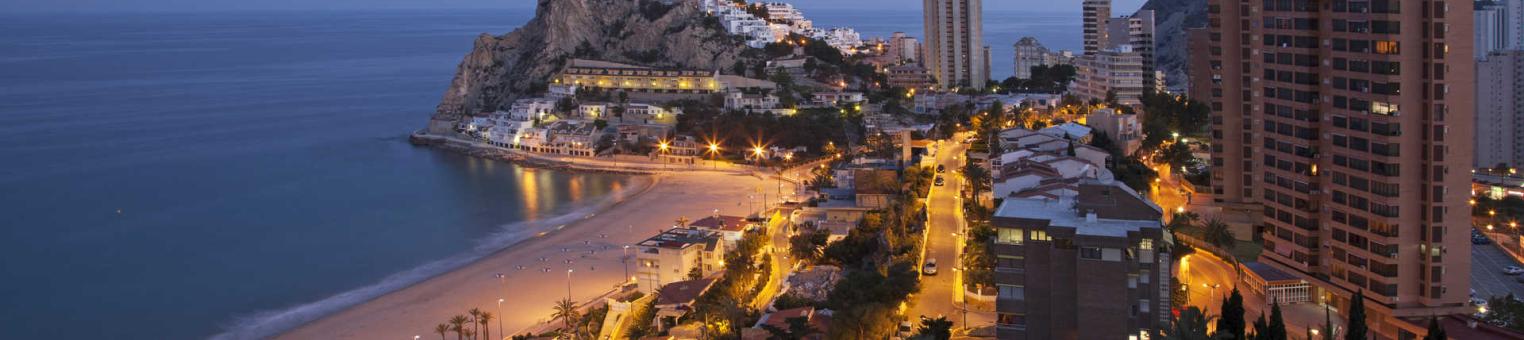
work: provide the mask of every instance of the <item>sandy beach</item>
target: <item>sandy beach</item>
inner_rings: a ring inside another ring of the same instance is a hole
[[[554,302],[567,297],[569,281],[572,300],[583,302],[605,293],[624,279],[623,246],[635,243],[671,225],[681,215],[693,220],[717,211],[731,215],[744,215],[753,207],[746,200],[755,193],[759,210],[762,191],[775,201],[778,182],[750,176],[709,172],[684,172],[656,176],[651,187],[585,219],[567,224],[563,229],[530,239],[460,268],[314,321],[277,336],[278,339],[411,339],[416,334],[427,340],[440,336],[433,332],[434,326],[473,307],[502,317],[502,327],[511,334],[548,320]],[[493,337],[502,337],[496,320],[490,323]],[[783,192],[792,193],[791,185],[785,181]],[[499,281],[497,273],[507,274],[506,279]],[[499,312],[498,298],[506,299]],[[573,269],[568,281],[567,269]]]

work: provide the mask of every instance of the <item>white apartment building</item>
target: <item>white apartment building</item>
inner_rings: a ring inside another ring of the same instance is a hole
[[[1105,100],[1108,93],[1114,93],[1119,104],[1130,106],[1141,105],[1141,97],[1145,87],[1145,78],[1153,78],[1151,72],[1149,77],[1145,77],[1143,57],[1128,45],[1123,45],[1118,48],[1103,50],[1095,54],[1082,56],[1076,60],[1077,73],[1075,79],[1070,85],[1069,93],[1086,100],[1096,99]]]
[[[726,248],[718,232],[694,228],[674,227],[636,244],[636,271],[635,276],[640,289],[647,292],[652,292],[669,283],[687,280],[690,273],[697,271],[702,278],[723,270],[723,258]]]
[[[1516,167],[1524,164],[1524,51],[1493,52],[1477,63],[1476,82],[1476,131],[1474,138],[1476,142],[1474,167],[1490,167],[1500,163]]]

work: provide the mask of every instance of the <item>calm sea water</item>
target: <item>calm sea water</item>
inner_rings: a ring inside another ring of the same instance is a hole
[[[632,186],[629,177],[539,171],[410,146],[404,135],[423,126],[476,34],[506,32],[529,19],[530,11],[247,12],[176,14],[0,14],[0,111],[0,250],[0,338],[190,339],[208,337],[234,330],[277,329],[407,284],[509,244],[531,228],[522,221],[550,219],[593,206],[619,188]],[[987,42],[995,47],[995,77],[1010,74],[1010,42],[1032,34],[1058,48],[1078,47],[1078,28],[1065,17],[988,13]],[[851,25],[872,36],[901,31],[920,36],[919,10],[869,12],[807,11],[823,26]]]

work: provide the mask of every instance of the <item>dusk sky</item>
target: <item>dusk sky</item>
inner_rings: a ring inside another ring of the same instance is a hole
[[[487,8],[531,8],[535,0],[259,0],[255,1],[241,0],[0,0],[0,11],[215,11],[238,10],[381,9],[437,8],[442,9]],[[1078,12],[1080,8],[1080,0],[988,0],[983,4],[987,10],[1022,10]],[[922,0],[789,0],[802,8],[857,8],[865,6],[869,8],[919,8]],[[1128,13],[1140,6],[1146,0],[1115,0],[1115,14]]]

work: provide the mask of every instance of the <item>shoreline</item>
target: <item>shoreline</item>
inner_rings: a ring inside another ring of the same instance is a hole
[[[632,162],[594,157],[572,156],[535,153],[487,144],[477,141],[450,136],[432,135],[420,130],[409,134],[409,143],[418,146],[425,146],[452,152],[456,152],[476,157],[505,161],[522,166],[552,170],[639,175],[649,175],[679,172],[708,172],[738,174],[751,174],[760,170],[751,166],[726,162],[722,165],[712,166],[702,165],[703,161],[693,164],[674,164],[654,162]]]
[[[600,295],[625,280],[628,263],[621,261],[623,246],[642,240],[680,216],[694,218],[718,211],[727,214],[745,214],[747,207],[743,202],[747,192],[772,185],[764,180],[753,177],[750,171],[694,171],[675,178],[662,171],[654,173],[604,170],[573,167],[549,167],[558,171],[585,171],[629,174],[641,181],[642,187],[595,209],[570,216],[571,220],[542,227],[540,231],[469,262],[378,295],[319,315],[289,327],[255,337],[270,337],[283,339],[336,338],[364,339],[432,334],[433,326],[473,307],[500,315],[503,327],[511,332],[539,325],[549,317],[552,303],[569,294],[578,302]],[[503,159],[512,155],[483,155],[469,144],[441,148],[485,158]],[[225,333],[218,338],[242,338],[240,334]],[[568,268],[575,270],[575,276],[561,278]],[[506,300],[500,314],[497,304],[499,297]],[[496,279],[495,273],[506,273],[507,279]],[[522,166],[524,160],[506,159]],[[445,138],[440,144],[453,143]],[[742,197],[732,205],[727,202]]]
[[[343,291],[314,301],[309,301],[275,310],[259,311],[251,315],[240,316],[231,321],[234,325],[209,338],[214,339],[236,339],[281,337],[288,333],[391,294],[405,290],[493,258],[539,239],[570,231],[577,224],[636,199],[661,184],[660,176],[631,174],[630,188],[618,190],[599,202],[544,219],[513,222],[503,225],[527,227],[521,230],[507,230],[476,241],[475,245],[453,255],[393,273],[375,282]],[[501,242],[491,242],[501,238],[511,238]]]

